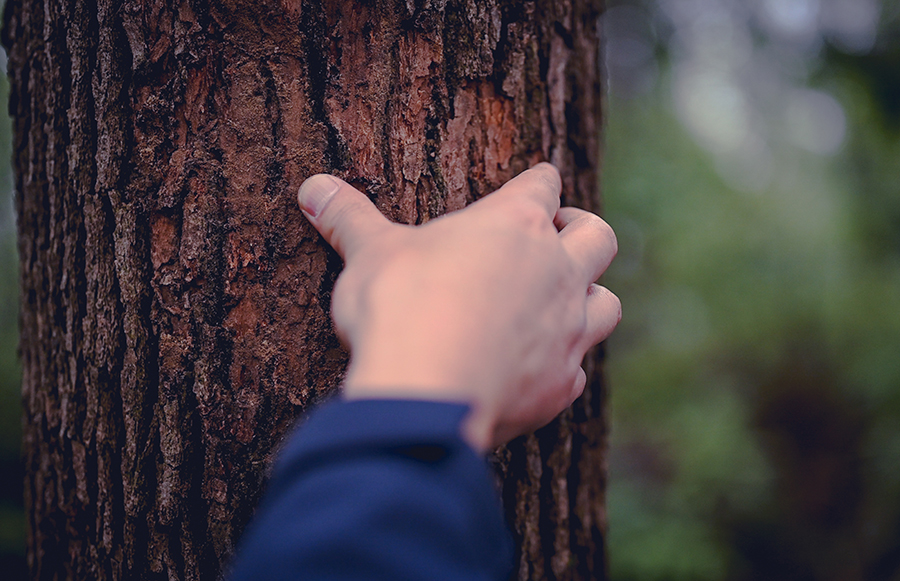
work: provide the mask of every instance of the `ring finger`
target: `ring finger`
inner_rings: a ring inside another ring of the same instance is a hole
[[[604,340],[612,333],[622,316],[621,304],[617,296],[603,286],[592,284],[587,288],[586,311],[586,330],[584,336],[584,351]]]

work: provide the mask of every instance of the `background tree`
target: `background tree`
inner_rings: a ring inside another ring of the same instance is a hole
[[[340,260],[320,240],[296,208],[295,191],[307,175],[332,171],[364,191],[394,220],[418,224],[479,198],[538,160],[551,160],[563,173],[565,202],[596,210],[599,120],[597,1],[264,2],[21,0],[6,5],[4,42],[9,52],[21,271],[21,328],[29,563],[34,578],[209,579],[217,577],[252,512],[279,441],[298,414],[336,391],[348,356],[333,335],[327,311]],[[574,408],[538,434],[517,440],[496,454],[506,505],[520,549],[520,579],[596,579],[604,576],[604,394],[596,357],[587,362],[589,386]]]

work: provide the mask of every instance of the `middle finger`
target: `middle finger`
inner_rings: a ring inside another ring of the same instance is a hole
[[[596,281],[608,267],[617,253],[617,242],[615,234],[610,226],[595,214],[573,207],[564,207],[559,210],[554,219],[554,224],[559,230],[560,240],[579,272],[582,273],[585,284]]]

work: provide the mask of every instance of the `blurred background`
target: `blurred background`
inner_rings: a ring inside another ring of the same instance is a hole
[[[610,83],[603,185],[606,218],[618,233],[620,253],[604,281],[622,300],[625,317],[608,344],[612,423],[609,498],[609,555],[613,580],[900,580],[900,2],[869,0],[610,0],[604,18]]]
[[[609,503],[611,573],[614,580],[900,580],[900,2],[871,0],[611,0],[603,18],[610,83],[603,184],[606,216],[619,235],[620,254],[604,281],[622,300],[626,316],[608,345],[612,427]],[[8,84],[0,75],[0,383],[0,570],[4,579],[24,578],[17,346],[17,294],[9,121],[5,115]]]

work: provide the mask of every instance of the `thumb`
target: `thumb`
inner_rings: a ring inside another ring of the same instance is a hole
[[[312,224],[332,247],[338,252],[345,262],[349,256],[391,224],[379,211],[366,196],[342,180],[327,174],[317,174],[307,179],[301,186],[298,193],[298,201],[301,209]]]

